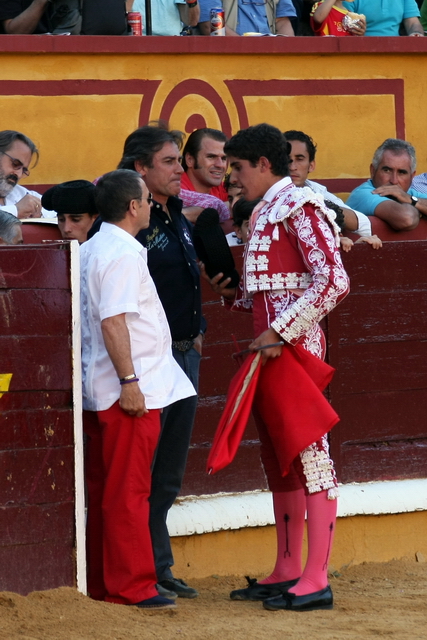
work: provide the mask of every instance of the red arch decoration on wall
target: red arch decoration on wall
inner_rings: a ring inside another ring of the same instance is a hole
[[[216,111],[220,121],[221,129],[229,138],[232,134],[231,123],[228,111],[221,97],[215,89],[205,81],[196,79],[188,79],[179,83],[168,95],[162,107],[160,118],[167,121],[170,119],[172,112],[178,101],[187,95],[192,94],[200,95],[201,97],[206,99],[212,104]],[[185,128],[186,133],[191,133],[194,129],[206,127],[207,123],[203,115],[195,113],[189,116],[186,123]]]

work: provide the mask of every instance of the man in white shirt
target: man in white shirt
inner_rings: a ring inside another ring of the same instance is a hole
[[[361,236],[371,236],[371,224],[367,216],[360,212],[351,209],[339,198],[330,192],[322,185],[308,179],[308,175],[315,170],[315,162],[316,146],[311,137],[301,131],[290,130],[283,133],[285,137],[290,144],[292,148],[290,155],[290,163],[289,167],[291,180],[298,187],[310,187],[315,193],[319,193],[327,200],[333,202],[343,209],[346,230],[354,232]]]
[[[19,218],[54,217],[55,213],[44,210],[41,205],[41,195],[18,184],[19,180],[24,176],[30,176],[30,167],[33,156],[38,160],[39,154],[37,147],[28,137],[21,133],[13,130],[0,131],[0,207],[4,210]]]
[[[151,486],[151,467],[160,434],[160,412],[162,408],[183,398],[195,395],[194,388],[172,356],[170,332],[165,314],[147,266],[147,251],[135,238],[138,232],[149,226],[151,197],[145,184],[135,171],[119,170],[104,175],[98,182],[95,195],[97,207],[104,219],[99,232],[81,246],[81,305],[82,321],[83,423],[87,438],[86,477],[88,493],[88,591],[94,599],[121,604],[135,605],[144,609],[175,607],[174,601],[158,595],[156,575],[149,526],[149,498]]]

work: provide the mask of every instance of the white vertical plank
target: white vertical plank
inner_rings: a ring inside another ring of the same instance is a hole
[[[79,246],[78,241],[74,240],[70,242],[71,264],[72,319],[72,359],[73,381],[73,406],[74,440],[75,491],[75,516],[76,538],[76,579],[78,591],[87,594],[86,571],[86,546],[85,523],[84,457],[83,444],[82,411],[82,386],[81,363],[81,334],[80,311],[80,267]]]

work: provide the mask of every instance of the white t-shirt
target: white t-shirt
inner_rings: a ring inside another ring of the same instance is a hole
[[[316,193],[323,195],[324,199],[335,203],[341,208],[348,209],[352,208],[347,205],[339,198],[333,194],[327,191],[326,187],[316,182],[306,179],[305,185],[312,189]],[[361,236],[371,236],[372,234],[371,224],[368,217],[362,213],[352,209],[354,212],[358,220],[358,229],[354,232]]]
[[[125,313],[130,337],[132,358],[136,375],[148,409],[162,408],[182,399],[196,394],[193,386],[173,357],[171,349],[171,338],[167,320],[147,265],[147,250],[128,233],[114,224],[102,223],[100,231],[80,247],[81,265],[81,314],[82,336],[83,404],[85,410],[100,411],[108,409],[119,399],[121,389],[118,377],[104,344],[100,322],[106,318]]]
[[[22,186],[17,183],[9,194],[5,199],[5,205],[0,205],[1,210],[6,211],[17,217],[18,217],[18,210],[16,205],[25,195],[29,194],[38,198],[41,199],[41,195],[35,191],[29,190]],[[41,210],[41,217],[49,218],[53,218],[57,216],[57,213],[54,211],[49,211],[43,208]]]

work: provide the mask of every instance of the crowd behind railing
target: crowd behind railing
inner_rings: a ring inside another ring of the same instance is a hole
[[[408,141],[392,138],[385,140],[375,152],[369,169],[370,178],[354,189],[345,202],[322,185],[309,177],[316,169],[317,146],[309,135],[302,131],[290,130],[283,133],[289,145],[289,176],[295,186],[316,194],[335,214],[337,224],[345,236],[356,234],[353,240],[370,243],[375,249],[382,245],[375,233],[376,225],[371,224],[376,219],[383,221],[391,232],[412,231],[417,228],[421,219],[427,216],[427,172],[416,173],[417,165],[415,149]],[[19,184],[21,179],[30,175],[30,168],[38,161],[39,151],[31,139],[21,132],[7,130],[0,132],[0,244],[14,244],[22,242],[19,219],[34,218],[56,218],[63,238],[84,242],[99,213],[91,199],[94,186],[99,179],[70,181],[53,187],[42,195]],[[223,132],[215,129],[207,128],[192,131],[184,146],[184,134],[180,133],[179,146],[183,151],[171,175],[183,207],[183,213],[191,225],[196,224],[202,211],[212,210],[225,232],[233,230],[228,237],[229,245],[244,243],[251,212],[256,202],[241,202],[244,195],[240,185],[230,180],[228,162],[223,150],[227,138]],[[131,157],[124,168],[137,170],[141,159]],[[351,239],[340,237],[343,251],[349,251],[353,243]]]
[[[0,4],[0,33],[9,34],[113,35],[152,35],[163,36],[186,35],[245,36],[408,36],[423,37],[427,32],[427,0],[397,0],[393,3],[380,0],[245,0],[144,0],[3,0]]]

